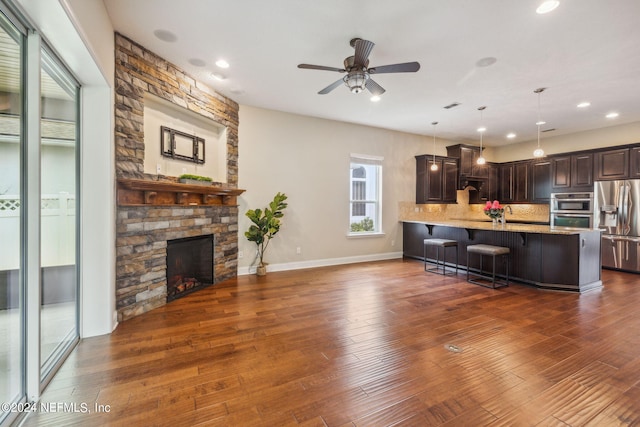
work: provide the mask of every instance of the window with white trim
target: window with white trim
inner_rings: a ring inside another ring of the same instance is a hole
[[[349,183],[350,187],[350,234],[381,233],[381,200],[382,164],[383,158],[374,156],[352,154],[350,158],[350,179]]]

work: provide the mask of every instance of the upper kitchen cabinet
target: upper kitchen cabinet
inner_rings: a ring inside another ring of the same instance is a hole
[[[487,180],[489,176],[489,167],[486,165],[478,165],[477,160],[480,156],[480,149],[479,147],[460,144],[447,147],[447,156],[450,157],[459,159],[459,171],[458,169],[459,178],[458,182],[461,189],[463,189],[467,185],[469,181]]]
[[[531,165],[531,201],[534,203],[548,203],[550,199],[551,187],[551,161],[547,158],[542,160],[534,160]]]
[[[578,153],[555,156],[550,157],[552,189],[555,192],[560,192],[583,191],[592,189],[593,185],[593,153]]]
[[[629,177],[633,179],[640,178],[640,147],[631,147],[630,150],[630,168]]]
[[[595,175],[597,180],[608,180],[625,179],[629,177],[630,163],[630,158],[631,152],[630,148],[621,148],[619,149],[615,149],[597,152],[595,154]]]
[[[503,163],[499,165],[499,185],[498,198],[501,203],[525,203],[531,201],[530,188],[531,184],[530,180],[531,172],[531,161],[522,161]]]
[[[416,157],[416,204],[433,203],[455,203],[457,195],[458,159],[435,156],[435,164],[439,167],[435,171],[430,168],[434,163],[434,157],[431,155],[421,155]]]

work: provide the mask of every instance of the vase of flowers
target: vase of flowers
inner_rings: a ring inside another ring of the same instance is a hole
[[[503,217],[504,213],[504,207],[500,204],[498,200],[494,200],[493,202],[487,201],[483,210],[486,215],[492,219],[494,227],[497,225],[499,219]]]

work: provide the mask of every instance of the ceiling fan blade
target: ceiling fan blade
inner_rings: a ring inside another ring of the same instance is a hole
[[[365,67],[367,63],[368,58],[372,50],[375,45],[373,42],[366,40],[360,39],[355,40],[355,52],[354,65],[359,65],[357,66]]]
[[[336,81],[318,92],[318,94],[327,94],[339,86],[344,83],[343,79],[340,79]]]
[[[371,74],[394,73],[407,72],[417,72],[420,68],[420,64],[417,62],[407,62],[409,63],[404,63],[388,65],[369,68],[368,72]]]
[[[384,88],[383,88],[376,82],[370,78],[366,81],[365,87],[375,96],[379,96],[386,92]]]
[[[305,69],[323,70],[330,71],[341,72],[341,73],[346,71],[347,70],[333,67],[315,65],[307,64],[300,64],[299,63],[298,68]]]

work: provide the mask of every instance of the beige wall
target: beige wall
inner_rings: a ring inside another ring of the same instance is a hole
[[[400,201],[415,200],[415,155],[432,152],[433,142],[431,138],[381,129],[249,107],[241,105],[239,135],[239,188],[248,190],[240,197],[239,249],[244,255],[239,261],[240,273],[246,272],[254,260],[255,244],[246,240],[244,232],[250,224],[244,214],[249,208],[263,208],[278,191],[286,193],[289,198],[282,229],[273,241],[266,254],[266,259],[272,269],[285,269],[377,258],[400,256],[402,249],[402,228],[398,222]],[[347,238],[349,226],[349,162],[351,153],[383,156],[383,237]],[[437,141],[437,154],[445,154],[444,147],[452,142]],[[301,247],[301,254],[296,254],[296,247]]]

